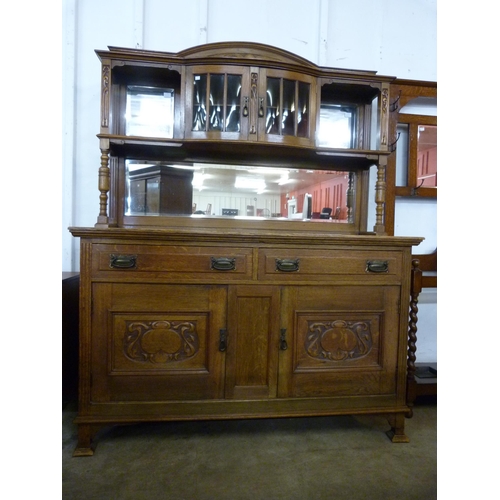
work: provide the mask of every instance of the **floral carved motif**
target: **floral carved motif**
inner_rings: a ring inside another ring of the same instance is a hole
[[[386,87],[382,91],[382,116],[383,124],[381,128],[384,132],[381,139],[381,144],[383,145],[387,145],[387,136],[385,132],[387,126],[388,114],[389,91]]]
[[[132,361],[159,364],[180,361],[194,356],[199,351],[199,340],[195,322],[175,321],[154,321],[144,322],[136,321],[130,322],[126,321],[126,332],[123,344],[125,356]]]
[[[372,350],[372,337],[369,321],[350,321],[336,320],[338,321],[325,322],[308,321],[308,331],[305,342],[305,348],[307,353],[313,358],[337,361],[360,358],[365,356]]]
[[[102,103],[101,108],[101,126],[105,128],[109,127],[108,126],[109,106],[110,77],[110,66],[105,64],[102,68],[102,94],[101,99]]]

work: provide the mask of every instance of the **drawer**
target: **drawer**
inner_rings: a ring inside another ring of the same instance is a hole
[[[344,249],[323,250],[307,249],[262,249],[259,251],[258,278],[264,280],[269,279],[291,281],[302,280],[327,281],[332,279],[343,278],[350,281],[359,281],[380,279],[384,282],[399,282],[401,278],[403,257],[401,251],[380,251]]]
[[[224,281],[252,278],[252,249],[234,247],[214,247],[171,245],[138,245],[128,244],[124,245],[100,244],[93,245],[92,260],[93,276],[101,278],[110,278],[115,279],[121,277],[129,279],[135,276],[139,279],[150,278],[169,279],[196,280]]]

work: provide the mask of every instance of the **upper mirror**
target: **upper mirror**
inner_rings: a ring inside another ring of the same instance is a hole
[[[380,113],[379,106],[380,102],[378,89],[365,85],[356,85],[351,88],[341,83],[324,83],[321,88],[321,97],[319,113],[319,126],[317,136],[317,145],[321,147],[347,149],[354,149],[375,150],[380,149]]]
[[[131,85],[127,86],[125,124],[126,129],[125,134],[128,136],[139,136],[165,138],[173,138],[174,116],[174,88],[163,88]]]
[[[314,220],[340,223],[353,222],[353,210],[348,210],[349,191],[354,192],[354,173],[333,171],[208,164],[178,165],[130,160],[125,161],[126,178],[125,215],[158,215],[221,216],[264,218],[278,218],[290,220]]]

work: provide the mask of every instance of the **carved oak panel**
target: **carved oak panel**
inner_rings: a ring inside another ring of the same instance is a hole
[[[351,367],[380,367],[379,357],[380,325],[382,321],[382,313],[367,312],[363,313],[349,311],[341,312],[298,312],[296,318],[296,328],[295,371],[318,369],[324,370],[343,369]]]
[[[98,403],[107,403],[113,401],[164,401],[221,398],[224,390],[223,373],[225,353],[219,351],[218,346],[219,331],[226,326],[226,289],[217,286],[99,283],[94,286],[94,308],[92,328],[92,361],[93,383],[90,389],[92,401]]]
[[[155,321],[137,322],[126,321],[126,333],[123,344],[124,356],[133,361],[147,363],[160,364],[171,363],[191,358],[199,352],[199,339],[197,331],[197,322],[183,321]]]
[[[147,315],[127,314],[114,314],[114,333],[112,351],[112,371],[129,371],[144,370],[164,372],[174,370],[195,370],[208,371],[205,346],[207,329],[207,313],[189,313],[180,315],[171,315],[151,314]]]
[[[305,343],[305,347],[308,354],[313,358],[322,360],[341,361],[345,359],[355,359],[363,357],[369,354],[372,348],[372,340],[371,321],[353,321],[337,320],[335,321],[308,321],[308,332]]]

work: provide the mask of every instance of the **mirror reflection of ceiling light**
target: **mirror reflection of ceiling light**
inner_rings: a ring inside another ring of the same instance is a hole
[[[200,170],[200,167],[188,165],[171,165],[172,169],[173,168],[184,170],[191,170],[193,171]]]
[[[234,187],[238,189],[243,189],[255,191],[259,194],[265,191],[266,187],[265,179],[251,177],[247,176],[236,176]]]
[[[204,173],[205,172],[199,171],[195,171],[193,174],[192,187],[200,191],[204,189],[205,188],[204,183],[204,181],[212,177],[212,175]]]
[[[352,117],[350,113],[341,111],[340,107],[334,105],[329,109],[322,109],[320,113],[320,127],[318,133],[318,140],[320,145],[325,145],[332,148],[346,148],[350,147],[351,139],[351,121]]]
[[[275,174],[280,175],[284,173],[284,172],[288,173],[288,170],[286,170],[282,168],[260,167],[256,167],[252,168],[248,168],[247,170],[249,173],[258,174]]]
[[[284,185],[292,181],[290,179],[289,177],[289,173],[287,170],[278,180],[278,185]]]

